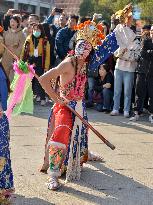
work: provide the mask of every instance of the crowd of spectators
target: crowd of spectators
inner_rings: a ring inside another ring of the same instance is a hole
[[[121,51],[119,50],[113,55],[103,64],[97,68],[97,73],[88,73],[88,82],[86,88],[86,104],[88,108],[93,108],[100,112],[110,113],[111,116],[116,116],[123,112],[124,117],[128,118],[132,121],[137,121],[144,113],[144,111],[150,113],[149,120],[153,124],[153,26],[149,25],[144,25],[141,30],[141,36],[137,37],[135,33],[135,28],[132,24],[133,19],[131,15],[126,23],[127,28],[129,33],[133,38],[137,38],[141,45],[141,53],[139,58],[129,59],[131,49],[133,45],[129,45],[129,47]],[[0,42],[4,42],[8,48],[14,52],[19,57],[23,60],[35,65],[35,71],[39,76],[48,70],[51,69],[57,65],[66,57],[70,50],[73,50],[76,42],[75,40],[76,32],[74,28],[78,23],[83,21],[86,19],[79,19],[79,16],[73,14],[68,16],[62,9],[54,8],[47,19],[42,22],[40,21],[40,17],[35,14],[22,14],[18,11],[10,8],[4,16],[1,23],[4,28],[4,32],[0,36]],[[0,52],[1,62],[6,74],[10,81],[13,81],[14,72],[12,66],[13,62],[13,58],[7,51],[0,47]],[[44,106],[48,98],[39,84],[39,82],[34,78],[32,82],[33,90],[37,102],[40,102],[42,106]],[[104,28],[105,35],[109,34],[119,22],[118,23],[113,15],[110,21],[110,26],[105,21],[101,21]],[[96,20],[96,15],[92,18]]]

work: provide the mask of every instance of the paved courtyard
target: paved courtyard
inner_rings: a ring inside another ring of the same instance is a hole
[[[153,205],[153,126],[148,121],[147,116],[144,116],[140,122],[130,122],[121,116],[116,117],[112,117],[103,113],[99,113],[93,110],[88,110],[89,118],[90,123],[99,131],[111,142],[117,147],[114,151],[110,149],[90,131],[89,136],[89,149],[97,152],[104,157],[104,163],[90,162],[85,165],[82,173],[80,182],[76,182],[64,184],[64,178],[60,179],[63,185],[60,190],[56,192],[49,191],[45,185],[48,175],[44,175],[38,172],[39,167],[42,164],[47,123],[50,107],[41,107],[36,104],[34,115],[24,115],[12,118],[11,123],[11,152],[15,183],[16,193],[13,199],[13,205],[20,205],[88,205],[92,204],[107,205]]]

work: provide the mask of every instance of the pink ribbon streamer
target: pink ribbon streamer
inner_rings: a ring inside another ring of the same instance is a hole
[[[17,62],[15,62],[13,66],[14,71],[19,75],[19,77],[16,83],[13,93],[11,97],[10,102],[8,106],[8,108],[6,112],[6,114],[9,120],[10,120],[11,112],[12,114],[13,110],[17,104],[19,104],[22,100],[25,87],[26,83],[26,79],[29,78],[32,80],[33,76],[34,76],[33,73],[35,72],[33,68],[33,65],[29,65],[28,68],[29,66],[29,71],[31,71],[27,74],[24,74],[19,68]]]

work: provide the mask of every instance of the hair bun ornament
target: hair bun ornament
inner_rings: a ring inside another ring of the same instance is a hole
[[[127,5],[126,5],[123,10],[120,10],[115,13],[115,19],[119,19],[120,23],[125,23],[127,18],[132,15],[132,8],[133,10],[132,5],[131,3]]]
[[[85,22],[78,25],[74,27],[74,30],[77,30],[77,38],[76,36],[77,41],[80,40],[84,40],[88,42],[92,45],[93,48],[96,48],[97,46],[102,44],[102,41],[105,37],[104,32],[103,34],[104,29],[101,23],[97,24],[95,22],[88,20],[90,21],[85,21]]]
[[[2,29],[4,28],[0,26],[0,33],[3,32],[4,29]]]

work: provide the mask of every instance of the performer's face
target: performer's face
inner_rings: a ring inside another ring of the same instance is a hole
[[[76,45],[75,50],[75,55],[81,59],[86,59],[89,55],[92,49],[92,48],[91,44],[86,41],[82,40],[79,40]]]

